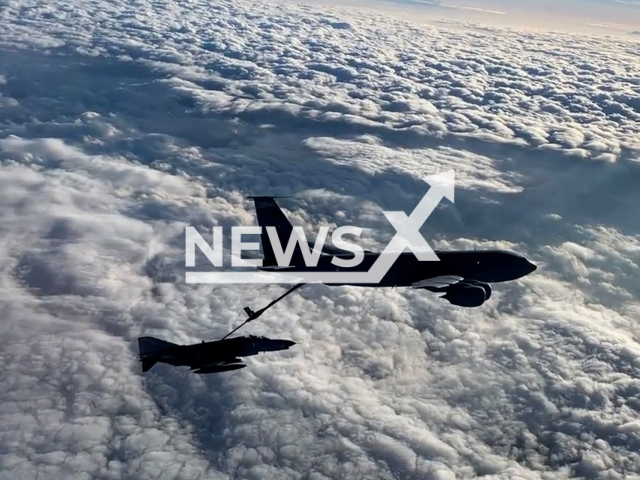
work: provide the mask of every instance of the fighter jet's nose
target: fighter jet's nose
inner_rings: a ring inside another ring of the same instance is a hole
[[[267,346],[265,346],[265,350],[270,350],[274,351],[279,350],[285,350],[296,344],[295,342],[288,340],[272,340],[270,344]]]

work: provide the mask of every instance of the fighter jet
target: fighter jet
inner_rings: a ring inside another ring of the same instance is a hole
[[[421,261],[410,251],[402,252],[380,282],[375,284],[339,283],[325,283],[331,286],[348,285],[366,287],[409,287],[444,294],[440,297],[445,299],[454,305],[465,307],[476,307],[481,305],[491,297],[492,290],[491,283],[505,282],[518,279],[535,271],[537,267],[521,254],[507,250],[439,251],[434,251],[441,261]],[[294,229],[276,202],[274,197],[248,197],[254,200],[258,224],[262,229],[260,239],[263,255],[263,263],[259,270],[283,273],[294,276],[296,272],[334,272],[338,270],[332,262],[333,257],[353,258],[354,253],[325,244],[316,266],[306,266],[299,244],[296,245],[289,265],[284,267],[278,264],[266,227],[275,227],[281,246],[285,248]],[[358,266],[339,269],[346,272],[369,271],[381,253],[365,251],[363,260]],[[272,304],[257,313],[248,308],[244,309],[252,320]],[[314,245],[309,241],[309,248],[313,249]]]
[[[256,355],[261,352],[285,350],[296,344],[288,340],[276,340],[255,336],[236,337],[217,341],[197,343],[190,345],[179,345],[152,337],[138,337],[139,355],[142,365],[142,372],[147,372],[158,362],[165,363],[175,366],[189,366],[193,373],[200,374],[216,373],[240,369],[246,366],[239,357]]]

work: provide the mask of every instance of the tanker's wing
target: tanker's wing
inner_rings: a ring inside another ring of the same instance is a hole
[[[444,275],[430,278],[415,282],[412,284],[412,288],[417,289],[424,288],[433,291],[437,291],[440,289],[448,287],[455,284],[459,283],[464,280],[464,277],[453,275]]]

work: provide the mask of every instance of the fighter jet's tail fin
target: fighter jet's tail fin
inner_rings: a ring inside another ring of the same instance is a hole
[[[138,337],[139,352],[141,356],[149,355],[149,354],[158,352],[158,351],[179,346],[176,344],[152,337]]]
[[[142,363],[142,373],[149,371],[162,357],[162,350],[170,349],[178,346],[179,345],[152,337],[138,337],[139,354],[140,360]]]
[[[253,200],[255,205],[258,225],[262,227],[261,240],[263,255],[263,267],[277,267],[278,264],[266,227],[275,227],[282,251],[286,251],[289,240],[293,232],[293,227],[274,199],[280,197],[253,196],[247,197]],[[304,258],[300,249],[299,245],[296,245],[290,263],[291,266],[296,265],[304,265]]]

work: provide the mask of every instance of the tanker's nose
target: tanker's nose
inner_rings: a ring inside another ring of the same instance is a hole
[[[517,278],[521,278],[533,272],[537,269],[537,266],[523,256],[519,256],[519,257],[513,266],[514,272],[517,276]]]
[[[529,274],[533,272],[537,269],[537,266],[528,260],[527,261],[527,273],[525,274]]]

